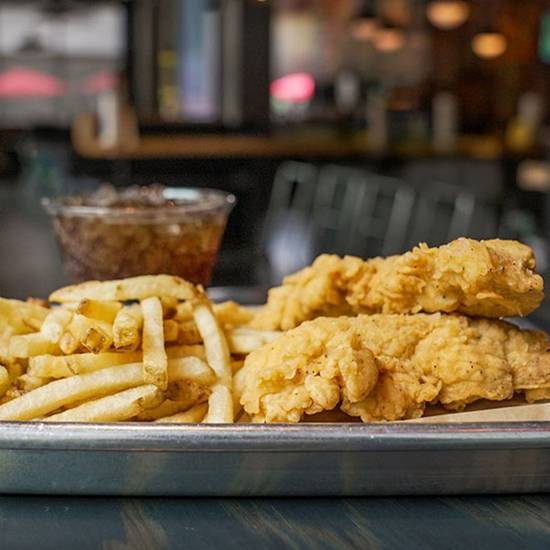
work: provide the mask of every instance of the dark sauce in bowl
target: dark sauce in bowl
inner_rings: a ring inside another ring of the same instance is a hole
[[[196,284],[208,286],[225,229],[228,215],[235,203],[235,196],[220,191],[188,188],[166,188],[157,185],[145,187],[132,187],[118,192],[111,186],[102,187],[95,194],[62,197],[57,199],[44,199],[43,204],[52,217],[54,228],[63,256],[66,270],[75,281],[116,279],[139,275],[167,273],[180,276]]]

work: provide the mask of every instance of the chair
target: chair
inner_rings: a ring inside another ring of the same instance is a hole
[[[405,248],[410,248],[420,242],[425,242],[432,246],[440,245],[460,237],[468,237],[480,239],[494,237],[497,231],[496,227],[497,223],[495,209],[474,194],[452,185],[441,182],[425,185],[417,194],[417,200],[412,222]]]
[[[370,257],[395,253],[403,248],[415,201],[415,194],[412,190],[397,179],[373,174],[365,171],[345,169],[329,166],[321,170],[319,181],[321,194],[324,187],[332,187],[335,181],[347,186],[346,200],[342,205],[342,209],[338,214],[339,224],[337,225],[338,235],[332,247],[324,239],[319,242],[319,251],[329,251],[341,254],[350,254],[365,257]],[[321,222],[326,218],[320,215]],[[341,181],[346,175],[348,180]]]
[[[401,253],[419,242],[437,245],[461,236],[482,238],[495,235],[495,216],[491,208],[471,193],[443,183],[424,185],[420,190],[395,178],[373,174],[364,170],[328,164],[319,168],[307,163],[297,162],[284,162],[277,170],[263,232],[263,247],[267,262],[267,272],[261,277],[265,283],[270,284],[310,263],[319,253],[351,254],[366,258],[375,256]]]
[[[262,234],[262,251],[264,260],[259,278],[266,284],[272,284],[281,280],[283,276],[294,271],[308,264],[314,255],[311,214],[318,175],[318,169],[310,164],[298,162],[284,162],[278,169],[275,176]]]

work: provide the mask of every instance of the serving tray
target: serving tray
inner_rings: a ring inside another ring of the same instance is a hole
[[[274,496],[430,495],[484,493],[526,493],[550,491],[550,422],[525,423],[457,424],[452,425],[391,423],[380,424],[220,425],[105,424],[59,424],[32,422],[2,422],[0,426],[0,492],[27,494],[200,496]]]

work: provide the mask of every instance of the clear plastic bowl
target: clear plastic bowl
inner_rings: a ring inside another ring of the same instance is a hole
[[[115,279],[139,275],[167,273],[180,276],[196,284],[208,285],[225,229],[228,216],[237,201],[232,194],[216,190],[189,188],[135,188],[131,199],[125,199],[112,188],[93,195],[68,196],[52,199],[43,199],[42,204],[52,218],[55,232],[63,257],[66,271],[75,281]],[[150,201],[149,192],[154,193],[155,201]]]

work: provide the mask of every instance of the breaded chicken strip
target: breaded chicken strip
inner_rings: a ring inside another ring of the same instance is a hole
[[[535,271],[535,258],[530,247],[514,241],[497,240],[479,241],[462,238],[437,248],[430,248],[424,243],[403,255],[364,261],[355,257],[340,257],[333,255],[322,255],[310,266],[284,279],[283,285],[270,290],[267,304],[258,314],[252,324],[258,328],[286,330],[319,316],[352,315],[362,313],[460,312],[467,315],[485,317],[499,317],[525,315],[537,308],[543,298],[543,280]]]
[[[258,422],[298,422],[304,414],[311,414],[333,409],[343,400],[355,403],[364,400],[374,387],[378,378],[378,369],[373,355],[365,345],[359,328],[350,324],[345,318],[320,320],[305,324],[297,329],[289,332],[247,356],[239,377],[245,381],[241,399],[246,411]]]
[[[354,317],[321,318],[305,323],[247,356],[244,367],[245,383],[241,398],[245,411],[257,422],[296,422],[305,414],[333,408],[339,403],[343,411],[364,421],[397,420],[422,416],[426,403],[440,403],[450,409],[459,409],[477,399],[504,400],[512,397],[514,391],[550,387],[550,354],[547,336],[542,332],[522,330],[504,321],[470,318],[458,315],[434,314],[397,315],[377,314]],[[323,390],[311,391],[318,384]],[[369,351],[375,356],[374,366]]]

